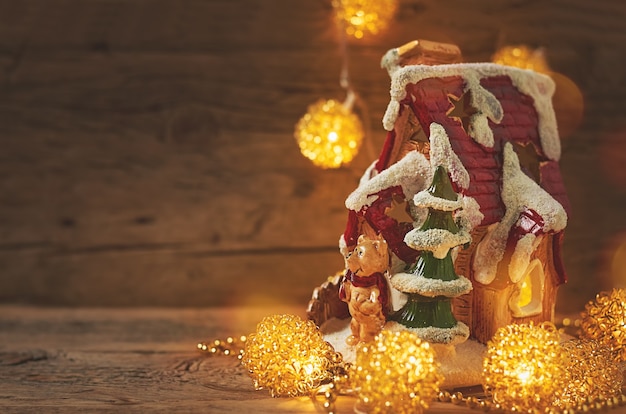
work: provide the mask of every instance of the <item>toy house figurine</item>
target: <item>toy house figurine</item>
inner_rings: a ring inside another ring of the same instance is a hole
[[[390,254],[390,264],[387,270],[392,306],[385,329],[403,319],[398,315],[414,292],[427,297],[424,289],[415,287],[416,266],[424,252],[443,248],[454,265],[454,273],[444,280],[458,279],[458,289],[431,291],[436,300],[449,300],[455,320],[469,328],[469,339],[485,344],[499,327],[513,323],[552,320],[557,289],[567,279],[561,260],[561,243],[569,206],[559,168],[560,144],[551,100],[555,85],[548,76],[531,71],[488,63],[457,63],[438,65],[415,64],[415,43],[388,51],[381,63],[391,76],[391,98],[382,124],[388,132],[381,154],[365,172],[358,187],[347,199],[348,217],[346,229],[340,239],[341,251],[352,251],[361,236],[385,238]],[[416,229],[429,230],[425,223],[436,210],[449,212],[448,225],[433,225],[439,233],[456,225],[468,236],[434,240],[415,239]],[[453,194],[444,200],[427,193],[435,176],[444,174]],[[342,316],[316,312],[324,307],[314,298],[309,305],[310,315],[319,325],[330,317]],[[426,275],[431,286],[436,276]],[[446,44],[443,50],[454,51]],[[419,335],[431,341],[430,335]],[[410,289],[397,289],[408,284]]]

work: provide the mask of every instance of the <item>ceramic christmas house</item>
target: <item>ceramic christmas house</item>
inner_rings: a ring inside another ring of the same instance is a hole
[[[387,268],[376,270],[385,276],[390,297],[383,329],[410,329],[431,343],[458,344],[468,339],[485,344],[499,327],[514,323],[548,321],[553,317],[557,288],[567,280],[561,260],[561,242],[567,219],[568,202],[559,169],[560,144],[551,100],[555,85],[548,76],[526,70],[486,63],[461,63],[438,65],[413,64],[416,60],[406,59],[406,46],[387,52],[381,63],[391,76],[391,99],[383,120],[387,138],[379,158],[366,170],[357,189],[347,197],[348,219],[346,228],[340,239],[340,249],[346,258],[346,270],[316,291],[308,312],[319,324],[330,318],[345,318],[351,315],[334,296],[343,284],[363,285],[368,283],[376,296],[384,294],[359,267],[347,264],[364,240],[382,239],[389,253]]]

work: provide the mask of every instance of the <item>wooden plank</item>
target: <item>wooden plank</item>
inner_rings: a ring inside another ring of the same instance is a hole
[[[0,309],[0,410],[4,413],[35,413],[44,411],[52,413],[89,412],[191,412],[316,413],[315,405],[307,398],[289,399],[272,399],[266,391],[254,391],[252,382],[234,357],[209,357],[196,351],[195,344],[199,341],[251,333],[263,315],[293,313],[303,315],[302,310],[289,307],[188,309],[85,309],[12,307],[4,306]],[[446,413],[465,412],[470,410],[448,404],[437,403],[429,413]],[[351,412],[355,399],[341,396],[338,401],[338,412]]]
[[[12,294],[0,288],[0,301],[14,299],[33,298],[37,303],[46,305],[135,306],[139,303],[154,306],[202,306],[290,304],[305,309],[314,289],[343,266],[343,258],[332,249],[292,249],[280,251],[213,252],[191,247],[146,247],[135,249],[121,248],[87,252],[12,252],[0,253],[0,272],[9,269],[17,276],[12,283]],[[29,260],[34,253],[38,261]],[[88,273],[83,272],[86,267],[92,270]],[[8,284],[5,280],[0,286]]]
[[[297,7],[280,0],[201,1],[133,0],[0,0],[0,270],[0,301],[69,304],[165,304],[172,305],[225,303],[218,295],[200,295],[187,275],[210,270],[231,276],[221,279],[219,292],[238,291],[239,278],[232,275],[233,262],[250,263],[249,254],[267,257],[253,271],[258,280],[273,281],[275,269],[309,268],[301,286],[326,279],[335,247],[346,217],[343,201],[374,156],[363,150],[352,165],[337,171],[320,171],[300,156],[292,137],[293,126],[309,104],[320,98],[344,98],[338,83],[341,61],[329,1],[304,2]],[[416,0],[402,0],[391,29],[374,38],[349,42],[351,77],[368,110],[364,119],[373,127],[369,143],[375,153],[385,139],[380,122],[389,98],[389,79],[379,67],[380,56],[389,48],[418,37],[459,44],[467,61],[485,61],[499,45],[521,43],[545,47],[551,67],[575,80],[585,96],[585,123],[565,141],[561,165],[573,208],[565,241],[565,258],[571,282],[559,292],[565,311],[576,311],[598,291],[615,283],[603,270],[610,257],[607,241],[626,230],[622,212],[626,194],[609,181],[599,168],[598,149],[608,144],[624,151],[611,137],[623,130],[622,98],[626,93],[626,72],[615,69],[626,66],[624,21],[626,4],[618,0],[533,2],[480,0],[469,7],[461,0],[427,3]],[[188,253],[226,254],[229,260],[185,261]],[[330,260],[318,275],[309,263]],[[279,289],[268,288],[264,294],[283,295]],[[202,289],[216,279],[207,276]]]

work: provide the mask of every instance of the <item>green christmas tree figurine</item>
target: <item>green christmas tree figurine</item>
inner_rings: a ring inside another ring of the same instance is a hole
[[[409,295],[405,305],[390,318],[403,328],[414,331],[423,339],[433,343],[454,344],[465,341],[469,335],[469,330],[466,325],[456,320],[452,312],[450,299],[469,292],[472,288],[471,282],[466,277],[456,275],[450,249],[471,242],[471,237],[467,231],[455,221],[452,213],[462,208],[461,199],[454,190],[446,169],[439,165],[434,173],[431,186],[415,195],[414,202],[416,206],[430,209],[428,215],[422,226],[406,234],[404,241],[410,247],[421,252],[415,264],[405,273],[395,274],[391,279],[392,287]]]

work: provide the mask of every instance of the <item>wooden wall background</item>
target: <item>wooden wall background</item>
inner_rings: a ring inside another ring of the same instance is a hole
[[[309,104],[320,98],[344,98],[337,81],[341,64],[329,0],[0,0],[0,302],[63,305],[137,305],[204,306],[237,304],[306,303],[314,286],[343,265],[336,246],[346,218],[343,202],[372,158],[364,150],[349,167],[333,171],[318,170],[300,155],[292,136],[293,126]],[[498,46],[521,43],[545,47],[551,67],[576,82],[585,98],[584,121],[564,142],[562,168],[574,211],[567,231],[565,253],[571,282],[561,291],[561,310],[576,310],[599,289],[611,287],[622,268],[610,270],[617,240],[625,240],[626,166],[626,118],[623,111],[626,92],[626,3],[621,0],[476,0],[401,0],[399,12],[388,33],[349,45],[352,79],[368,107],[373,134],[369,141],[377,153],[385,136],[380,122],[388,100],[389,77],[378,66],[383,52],[415,38],[458,43],[468,61],[487,61]],[[573,106],[572,96],[565,94],[560,105]]]

